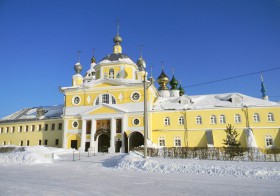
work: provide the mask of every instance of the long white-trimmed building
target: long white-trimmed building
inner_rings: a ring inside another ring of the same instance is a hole
[[[148,80],[145,68],[145,62],[142,56],[135,62],[128,56],[122,53],[121,38],[118,34],[114,39],[113,53],[106,56],[98,63],[93,56],[89,68],[85,75],[81,76],[82,66],[79,62],[74,65],[75,73],[72,77],[72,85],[67,87],[59,87],[65,98],[64,105],[23,109],[0,120],[0,145],[43,145],[86,150],[90,148],[97,152],[127,152],[131,149],[144,143],[143,133],[144,129],[143,115],[144,111],[144,96],[143,79],[146,78],[147,83],[148,133],[149,142],[159,146],[174,147],[221,147],[225,138],[225,129],[227,124],[232,124],[239,133],[239,140],[244,147],[256,147],[264,149],[276,147],[280,147],[280,103],[269,101],[262,80],[262,98],[255,98],[239,93],[230,93],[192,96],[184,94],[184,90],[175,78],[174,73],[170,81],[163,69],[157,80],[160,86],[157,90],[150,78]]]

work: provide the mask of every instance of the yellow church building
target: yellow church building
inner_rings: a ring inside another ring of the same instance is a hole
[[[96,152],[127,152],[133,148],[144,144],[144,79],[146,87],[147,120],[148,144],[165,147],[223,147],[223,141],[226,137],[225,130],[227,124],[233,125],[239,133],[238,139],[243,147],[255,147],[263,149],[280,147],[280,103],[269,101],[266,95],[263,80],[261,81],[263,95],[261,99],[238,93],[212,94],[191,96],[184,94],[184,90],[175,78],[174,73],[171,79],[163,71],[157,79],[160,88],[155,87],[153,77],[148,79],[145,62],[142,56],[135,62],[122,52],[122,38],[117,34],[114,38],[113,53],[106,56],[98,62],[92,57],[90,67],[85,76],[81,76],[82,66],[79,61],[74,67],[76,73],[72,76],[72,85],[67,87],[59,87],[65,98],[64,105],[28,108],[16,112],[0,120],[0,145],[36,146],[41,145],[86,150],[90,149]]]

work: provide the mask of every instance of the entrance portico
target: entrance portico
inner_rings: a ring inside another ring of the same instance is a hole
[[[124,138],[125,126],[126,118],[124,114],[110,114],[111,119],[107,117],[110,115],[92,115],[82,116],[82,123],[81,142],[80,149],[85,151],[86,142],[86,138],[90,137],[90,146],[89,151],[100,152],[116,153],[116,143],[118,137],[118,141],[122,143],[121,144],[120,152],[125,153],[125,143]],[[89,131],[89,128],[88,123],[91,124]],[[109,141],[107,144],[107,139]]]

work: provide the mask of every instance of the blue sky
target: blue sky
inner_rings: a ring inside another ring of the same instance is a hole
[[[92,52],[92,48],[95,48],[95,57],[99,61],[108,54],[112,53],[113,39],[116,33],[116,18],[120,18],[120,34],[123,39],[123,52],[136,61],[139,56],[139,45],[144,44],[143,56],[148,66],[153,66],[153,76],[157,77],[161,71],[161,61],[164,61],[164,70],[171,79],[173,66],[176,79],[181,81],[188,95],[206,94],[232,92],[238,92],[255,97],[260,97],[260,74],[193,87],[189,86],[206,82],[245,74],[280,67],[280,0],[274,0],[172,0],[167,1],[129,0],[108,1],[72,0],[0,0],[0,48],[1,70],[0,85],[1,91],[0,118],[23,108],[45,105],[55,105],[63,103],[63,95],[58,91],[58,86],[70,86],[72,76],[74,72],[73,66],[77,61],[77,50],[81,50],[81,63],[83,67],[83,74],[89,69]],[[279,82],[280,69],[263,73],[268,95],[272,101],[280,101]]]

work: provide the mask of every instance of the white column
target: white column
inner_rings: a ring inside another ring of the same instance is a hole
[[[62,141],[63,139],[63,146],[62,147],[66,149],[67,147],[67,134],[68,124],[68,120],[64,119],[63,128],[63,136]]]
[[[125,141],[125,137],[124,136],[126,128],[126,118],[125,117],[121,119],[122,125],[121,124],[122,131],[121,129],[122,139],[122,145],[120,151],[121,153],[125,153],[125,142],[129,142],[127,141]]]
[[[109,153],[115,153],[115,143],[116,127],[116,120],[115,118],[111,118],[110,123],[110,138],[111,136],[110,140],[110,144]]]
[[[96,121],[94,118],[91,122],[91,130],[90,145],[90,151],[91,151],[97,152],[98,148],[97,150],[96,142],[94,140],[94,136],[96,132]]]
[[[86,135],[86,120],[82,120],[82,127],[81,140],[81,144],[79,150],[84,151],[85,149]]]

